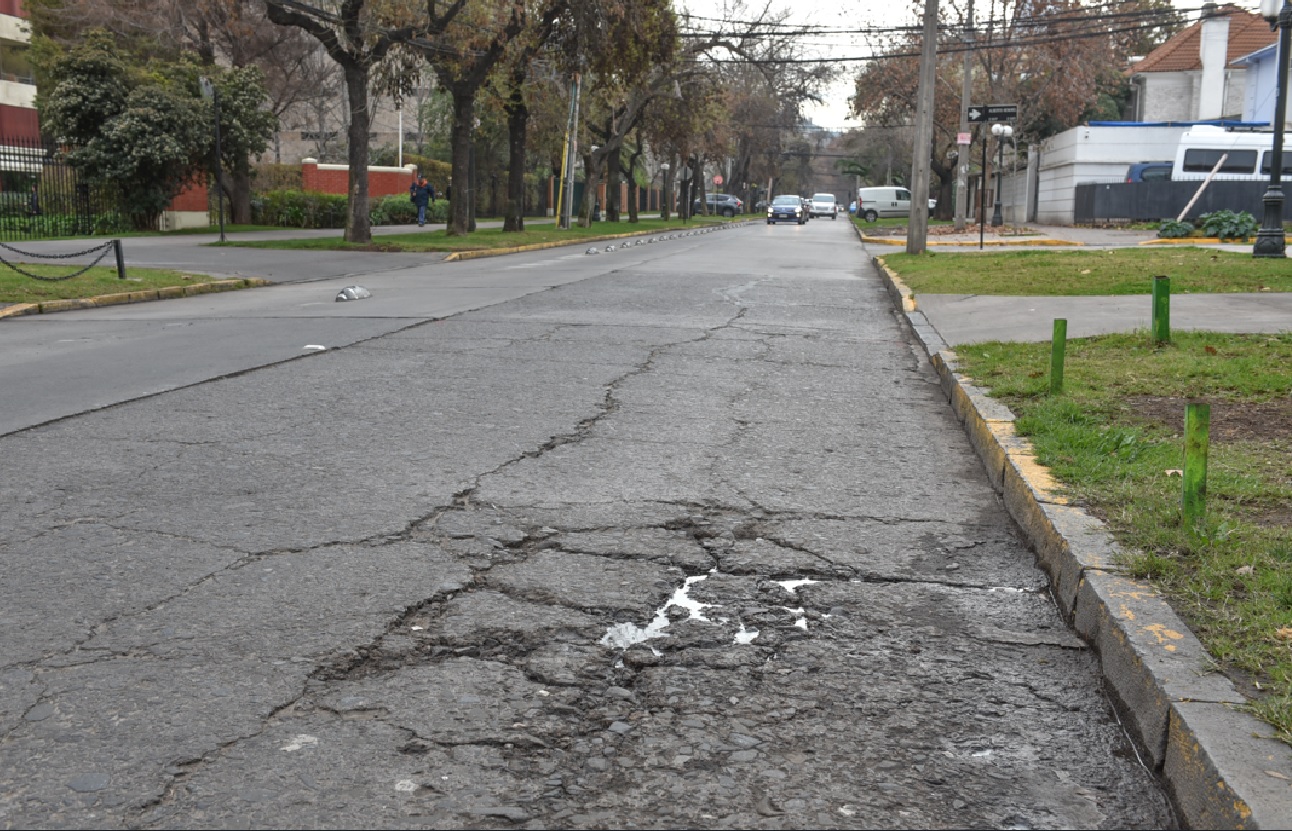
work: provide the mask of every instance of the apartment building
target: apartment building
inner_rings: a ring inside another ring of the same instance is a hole
[[[35,107],[36,89],[34,74],[29,59],[31,34],[29,21],[21,0],[0,0],[0,141],[9,140],[35,141],[39,139],[39,123]]]

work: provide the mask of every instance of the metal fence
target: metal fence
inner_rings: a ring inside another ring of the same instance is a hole
[[[1074,221],[1079,224],[1124,221],[1155,221],[1178,217],[1202,184],[1198,181],[1159,181],[1152,182],[1080,184],[1075,187]],[[1219,210],[1246,211],[1259,219],[1263,214],[1263,197],[1268,185],[1264,182],[1212,181],[1191,209],[1186,219],[1195,219],[1202,214]]]
[[[115,220],[112,200],[105,194],[99,193],[80,180],[73,168],[61,160],[56,147],[33,139],[0,137],[0,240],[10,241],[62,236],[90,235],[98,231],[114,230],[101,227],[105,221]]]

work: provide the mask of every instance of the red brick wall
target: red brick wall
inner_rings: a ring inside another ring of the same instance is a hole
[[[208,189],[205,181],[199,180],[186,186],[175,198],[168,207],[168,210],[175,211],[208,212]]]
[[[316,163],[302,163],[303,190],[345,195],[349,186],[349,171],[347,166],[327,166],[323,169]],[[409,187],[413,181],[413,174],[405,169],[381,168],[369,168],[369,197],[407,194]]]
[[[0,104],[0,135],[7,138],[28,139],[38,140],[40,135],[37,111],[33,109]]]

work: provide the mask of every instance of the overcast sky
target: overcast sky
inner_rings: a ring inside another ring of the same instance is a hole
[[[802,2],[785,3],[772,0],[771,9],[784,9],[790,12],[789,22],[835,29],[855,29],[890,26],[920,26],[923,2],[917,7],[908,0],[839,0],[826,4]],[[840,79],[825,91],[826,102],[819,106],[808,106],[805,114],[820,126],[835,129],[858,126],[858,122],[848,118],[848,98],[852,93],[852,79],[863,63],[843,63]],[[803,40],[804,57],[841,59],[871,54],[871,48],[864,35],[813,35]],[[675,8],[710,18],[724,18],[726,8],[731,8],[731,0],[675,0]],[[1204,0],[1173,0],[1173,4],[1195,18]],[[990,7],[991,0],[976,0],[975,16],[981,19]],[[1256,9],[1259,0],[1229,0],[1235,5],[1252,10]],[[731,15],[738,19],[748,19],[756,13],[745,10]],[[761,10],[761,3],[754,0],[748,7]]]

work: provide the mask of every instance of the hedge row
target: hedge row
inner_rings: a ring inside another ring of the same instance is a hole
[[[263,193],[252,199],[252,223],[257,224],[308,229],[344,228],[347,215],[347,196],[297,190],[277,190]],[[373,226],[408,224],[416,222],[416,207],[406,195],[392,195],[372,200],[370,204],[370,220]],[[427,209],[427,217],[430,222],[445,223],[448,216],[448,201],[441,199]]]

